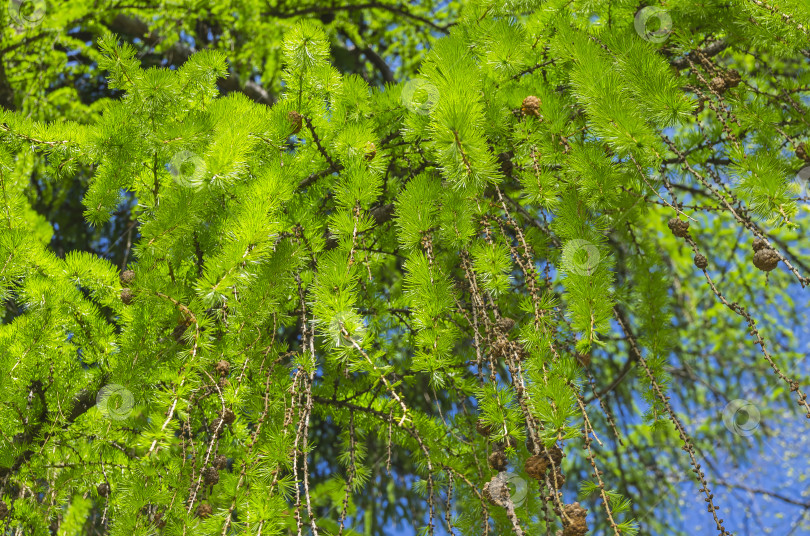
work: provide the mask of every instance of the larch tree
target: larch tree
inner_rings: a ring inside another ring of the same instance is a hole
[[[807,513],[810,503],[725,480],[714,467],[719,452],[740,461],[774,435],[767,423],[788,416],[801,437],[810,418],[801,329],[807,324],[810,251],[808,228],[810,7],[801,0],[671,0],[652,5],[630,0],[545,0],[394,3],[248,2],[122,5],[9,0],[0,54],[0,376],[0,525],[4,534],[383,535],[396,523],[418,534],[498,535],[695,534],[670,522],[694,510],[721,536],[742,532],[752,514],[728,509],[717,490],[738,488],[787,503]],[[697,493],[680,502],[673,491],[690,478]]]

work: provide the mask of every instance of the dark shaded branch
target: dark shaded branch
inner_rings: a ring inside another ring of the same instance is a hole
[[[14,91],[9,82],[6,74],[5,67],[2,55],[0,55],[0,106],[8,110],[15,110],[14,95]]]
[[[705,57],[711,57],[717,55],[729,46],[725,39],[720,39],[710,44],[700,51]],[[688,53],[685,57],[676,59],[670,62],[671,65],[678,69],[685,69],[689,64],[689,59],[698,56],[694,51]]]
[[[107,26],[114,32],[143,40],[149,46],[154,46],[163,41],[162,37],[153,33],[149,33],[148,25],[140,19],[122,14],[118,14]],[[238,74],[232,71],[229,77],[218,81],[219,88],[225,93],[237,91],[244,93],[253,101],[272,106],[274,100],[267,91],[258,84],[251,80],[242,83]],[[178,41],[163,54],[170,64],[178,66],[186,62],[196,50]]]
[[[448,28],[452,25],[439,25],[427,18],[415,15],[400,7],[385,4],[378,2],[368,2],[370,3],[339,6],[314,6],[288,12],[277,12],[273,11],[264,13],[264,16],[283,18],[291,18],[304,15],[331,13],[339,11],[355,11],[367,9],[378,9],[385,10],[398,15],[418,21],[444,33],[449,33]]]

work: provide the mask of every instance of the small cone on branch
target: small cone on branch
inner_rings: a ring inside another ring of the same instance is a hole
[[[210,516],[213,512],[212,508],[209,504],[205,503],[201,503],[198,507],[196,511],[197,516],[201,518],[206,518]]]
[[[701,254],[696,254],[694,258],[694,265],[700,269],[705,269],[708,265],[708,261],[706,257]]]
[[[582,507],[576,502],[572,504],[565,505],[564,509],[563,524],[563,536],[586,536],[588,529],[586,521],[588,510]]]
[[[188,327],[188,323],[187,325],[182,319],[176,326],[173,330],[172,335],[173,339],[177,342],[180,342]]]
[[[163,514],[160,512],[156,512],[153,517],[153,521],[155,525],[159,528],[164,528],[166,524],[166,522],[163,518]]]
[[[515,325],[515,321],[511,318],[507,317],[501,317],[496,323],[496,327],[500,330],[505,333],[509,332]]]
[[[737,87],[740,83],[742,79],[740,73],[733,68],[724,74],[724,79],[725,83],[728,88],[732,88]]]
[[[303,115],[296,111],[289,111],[287,115],[287,121],[292,125],[292,130],[291,134],[297,134],[301,129],[303,122]]]
[[[219,479],[219,475],[218,470],[214,467],[208,467],[203,471],[203,475],[204,479],[206,485],[214,485],[218,483]]]
[[[727,86],[726,80],[722,77],[719,76],[712,78],[709,85],[712,90],[718,93],[722,93],[726,90]]]
[[[123,288],[121,292],[120,297],[121,301],[126,305],[127,305],[131,304],[133,299],[133,295],[132,291],[128,288]]]
[[[506,468],[507,464],[507,460],[506,456],[504,452],[499,450],[495,450],[489,455],[488,460],[489,465],[495,470],[500,472]]]
[[[224,469],[227,465],[227,457],[223,455],[220,455],[216,456],[213,463],[214,467],[218,470],[220,470]]]
[[[106,483],[99,484],[97,487],[97,492],[99,496],[104,497],[108,497],[110,493],[110,488],[109,484],[105,482]]]
[[[548,459],[543,456],[533,455],[525,462],[524,468],[529,476],[541,482],[549,466]]]
[[[376,155],[376,145],[370,141],[365,144],[365,152],[364,157],[367,162],[373,160]]]
[[[496,448],[503,450],[510,447],[516,450],[517,446],[517,441],[513,436],[508,436],[507,438],[496,443]]]
[[[530,95],[525,98],[522,103],[521,111],[524,116],[532,115],[530,116],[540,117],[540,107],[542,104],[541,100],[538,97]]]
[[[120,282],[122,287],[129,287],[135,278],[135,272],[131,270],[126,270],[120,274]]]
[[[509,175],[512,171],[514,166],[510,156],[508,152],[502,152],[497,155],[497,158],[501,172],[505,175]]]
[[[500,336],[492,342],[491,349],[493,356],[500,357],[506,355],[510,345],[508,340],[504,337]]]
[[[689,236],[689,222],[681,220],[676,217],[670,219],[667,224],[670,229],[674,235],[678,237],[685,238]]]
[[[489,436],[491,432],[491,426],[485,424],[480,420],[479,419],[476,423],[476,431],[481,435],[485,437]]]
[[[550,459],[555,467],[560,467],[561,461],[563,457],[563,453],[561,449],[556,445],[551,446],[553,447],[548,448]]]
[[[808,153],[806,144],[803,142],[796,147],[795,155],[800,159],[805,161],[810,162],[810,156]]]
[[[775,250],[766,247],[755,252],[753,259],[753,264],[759,269],[766,272],[774,269],[778,264],[780,259]]]
[[[210,431],[213,433],[222,433],[224,426],[221,419],[217,418],[212,421],[212,422],[210,426]]]
[[[224,423],[227,424],[231,424],[234,422],[235,418],[235,414],[230,408],[226,408],[222,413],[221,417]]]
[[[215,370],[220,376],[224,376],[228,374],[230,369],[230,365],[228,361],[224,360],[219,360],[215,366]]]

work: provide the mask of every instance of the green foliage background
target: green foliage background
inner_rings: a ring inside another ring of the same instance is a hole
[[[798,0],[667,1],[672,30],[663,42],[642,39],[634,25],[640,2],[580,0],[510,3],[481,1],[405,3],[290,2],[144,3],[135,8],[115,2],[28,3],[24,25],[10,2],[0,50],[0,297],[4,305],[0,327],[0,498],[10,511],[0,521],[4,530],[35,534],[384,534],[393,521],[430,534],[573,534],[564,505],[582,501],[592,534],[675,534],[668,520],[704,506],[719,482],[704,466],[705,492],[686,505],[674,500],[672,478],[687,475],[713,451],[739,458],[769,438],[764,425],[748,441],[728,416],[728,402],[744,398],[756,406],[758,423],[792,412],[797,427],[806,426],[805,371],[798,339],[808,304],[807,176],[800,146],[807,139],[810,8]],[[505,508],[483,497],[484,486],[498,474],[486,460],[499,447],[528,493]],[[524,470],[526,460],[556,447],[564,451],[560,491],[551,470],[539,483]],[[752,265],[754,238],[766,239],[781,259],[768,275]],[[740,519],[717,502],[719,534]],[[688,238],[674,236],[666,224],[672,217],[690,222]],[[204,486],[204,474],[219,463],[218,483]],[[696,426],[690,416],[698,408],[715,416]],[[708,268],[695,268],[697,253],[708,258]]]

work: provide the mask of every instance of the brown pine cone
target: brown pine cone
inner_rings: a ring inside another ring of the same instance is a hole
[[[504,337],[498,337],[492,342],[491,349],[493,356],[500,357],[505,355],[509,348],[509,341]]]
[[[500,450],[504,450],[509,447],[516,449],[517,447],[517,441],[513,436],[509,436],[504,440],[500,441],[496,443],[496,448]]]
[[[172,335],[173,339],[177,342],[180,342],[188,326],[182,320],[173,330]]]
[[[201,503],[198,507],[196,511],[197,516],[201,518],[206,518],[210,516],[213,512],[212,508],[209,504],[205,503]]]
[[[515,325],[515,321],[508,317],[501,317],[496,323],[496,327],[501,331],[505,333],[509,332]]]
[[[219,375],[223,376],[228,374],[230,369],[230,365],[228,361],[224,360],[219,360],[215,366],[215,370]]]
[[[685,238],[689,236],[689,222],[681,220],[676,217],[670,219],[667,224],[670,229],[674,235],[678,237]]]
[[[123,288],[121,292],[120,297],[121,301],[126,305],[132,304],[131,303],[133,299],[133,295],[132,291],[128,288]]]
[[[719,76],[712,78],[709,85],[712,90],[718,93],[722,93],[726,90],[727,86],[725,79]]]
[[[753,264],[759,269],[767,272],[773,270],[778,264],[780,259],[775,250],[768,248],[761,248],[754,255]]]
[[[376,147],[374,143],[369,141],[364,146],[365,152],[364,157],[367,162],[373,160],[376,154]]]
[[[525,462],[524,468],[529,476],[538,481],[542,481],[545,474],[549,466],[549,460],[543,456],[533,455]]]
[[[220,455],[216,456],[213,463],[214,467],[218,470],[220,470],[224,469],[227,465],[227,457],[223,455]]]
[[[497,155],[497,160],[498,160],[501,172],[505,175],[509,175],[512,171],[514,166],[510,156],[508,152],[502,152]]]
[[[694,258],[694,265],[700,269],[705,269],[708,265],[708,261],[706,257],[701,254],[696,254]]]
[[[810,162],[810,155],[808,155],[807,148],[806,144],[804,142],[799,144],[796,148],[795,154],[799,159]]]
[[[555,467],[560,467],[561,461],[563,457],[563,452],[558,446],[554,445],[548,449],[549,454],[552,462]],[[545,454],[544,452],[541,454]]]
[[[488,460],[490,466],[497,471],[502,471],[506,468],[507,464],[507,460],[506,456],[504,452],[500,450],[495,450],[489,455]]]
[[[110,493],[110,488],[109,484],[105,482],[106,483],[99,484],[97,487],[97,492],[99,496],[104,497],[108,497]]]
[[[491,426],[485,424],[480,420],[479,419],[476,423],[476,431],[481,435],[485,437],[489,436],[491,432]]]
[[[157,528],[164,528],[166,524],[166,522],[163,518],[163,514],[160,512],[156,512],[153,517],[153,521]]]
[[[536,117],[540,117],[540,107],[542,104],[541,100],[538,97],[529,95],[522,101],[521,111],[524,116],[531,115]]]
[[[762,239],[756,238],[758,239],[755,239],[752,245],[752,249],[756,252],[762,249],[768,248],[770,247],[766,241]]]
[[[217,433],[217,430],[219,430],[218,434],[223,432],[224,426],[221,419],[217,418],[212,421],[212,422],[210,426],[210,431],[213,433]]]
[[[586,536],[588,529],[586,521],[588,510],[582,507],[576,502],[572,504],[565,505],[564,509],[563,524],[563,536]]]
[[[221,416],[222,419],[224,423],[229,425],[233,423],[235,419],[235,414],[230,408],[226,408],[223,412]]]
[[[741,76],[739,72],[733,69],[732,69],[725,73],[723,78],[725,83],[728,88],[732,88],[736,87],[740,84],[741,80]]]
[[[591,362],[591,355],[590,353],[586,353],[584,354],[578,354],[576,355],[578,362],[582,364],[582,366],[586,367],[590,366]]]
[[[214,485],[218,483],[219,479],[219,475],[218,470],[214,467],[209,467],[203,470],[203,475],[204,481],[206,485]]]
[[[303,122],[303,115],[295,111],[289,111],[287,115],[287,121],[291,124],[292,128],[291,134],[297,134],[301,129]]]
[[[122,287],[129,287],[135,278],[135,272],[131,270],[126,270],[120,274],[120,282]]]

